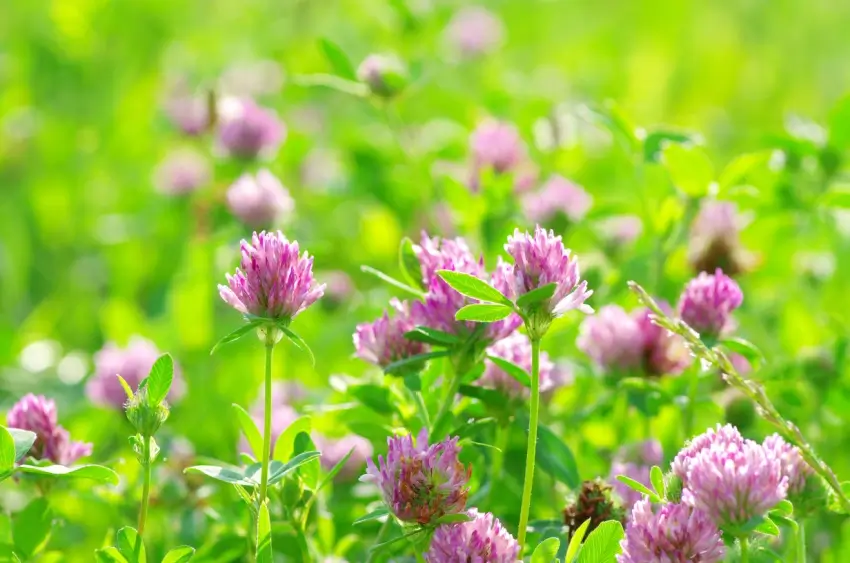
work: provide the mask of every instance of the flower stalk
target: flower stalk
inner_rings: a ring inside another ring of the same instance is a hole
[[[532,353],[530,415],[524,481],[518,535],[518,541],[521,554],[525,543],[527,526],[529,517],[535,465],[539,411],[539,368],[540,338],[531,338]]]

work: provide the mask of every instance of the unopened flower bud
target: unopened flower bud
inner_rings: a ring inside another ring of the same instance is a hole
[[[143,436],[153,436],[169,416],[169,409],[167,403],[163,402],[160,404],[152,404],[148,399],[147,388],[143,388],[137,391],[127,403],[126,408],[126,414],[128,419],[139,434]]]
[[[665,478],[666,500],[670,502],[677,503],[681,501],[683,486],[682,478],[671,472],[666,475]]]
[[[367,86],[372,94],[384,98],[390,98],[399,94],[404,88],[408,81],[407,71],[401,60],[391,55],[372,54],[365,58],[357,70],[357,78]]]

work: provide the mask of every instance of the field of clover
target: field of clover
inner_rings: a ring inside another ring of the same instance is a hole
[[[0,435],[0,563],[311,563],[842,563],[850,561],[850,99],[845,35],[850,6],[828,1],[720,6],[653,0],[645,11],[550,1],[256,0],[241,3],[78,0],[45,4],[14,1],[0,18]]]

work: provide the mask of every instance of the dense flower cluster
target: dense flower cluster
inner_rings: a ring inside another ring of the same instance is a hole
[[[253,227],[269,226],[291,215],[294,209],[294,202],[287,190],[277,178],[268,169],[261,169],[255,174],[246,173],[239,177],[229,188],[226,195],[227,206],[233,215],[246,224]]]
[[[394,299],[389,303],[394,310],[393,316],[386,312],[383,316],[372,322],[358,324],[353,337],[356,354],[359,358],[379,366],[384,367],[396,361],[425,352],[428,348],[423,343],[405,338],[405,334],[413,329],[416,325],[410,313],[410,308],[408,304]]]
[[[497,342],[487,349],[487,355],[504,359],[524,369],[526,373],[530,373],[532,361],[531,354],[531,343],[528,337],[518,332],[515,332],[509,336]],[[488,358],[485,362],[484,374],[477,380],[477,384],[483,387],[500,390],[510,398],[515,399],[528,398],[529,390],[501,367]],[[542,351],[539,358],[539,378],[540,392],[544,395],[553,391],[565,383],[568,375],[551,361],[547,353]]]
[[[241,158],[255,158],[262,155],[270,155],[277,151],[278,146],[282,143],[286,135],[286,128],[273,111],[261,107],[249,99],[228,98],[221,101],[219,105],[220,112],[218,134],[218,142],[221,149],[228,155]]]
[[[468,492],[467,484],[471,470],[463,466],[458,457],[460,450],[457,438],[451,438],[429,446],[427,429],[423,429],[415,441],[411,435],[389,437],[387,457],[379,456],[377,466],[370,458],[367,462],[367,472],[360,480],[377,485],[387,506],[394,515],[402,521],[429,524],[446,514],[454,514],[464,511]]]
[[[571,310],[576,309],[589,313],[593,311],[585,302],[593,292],[587,289],[587,282],[581,280],[578,261],[564,245],[561,236],[556,236],[553,232],[537,226],[533,235],[527,232],[523,234],[518,228],[508,239],[505,249],[514,261],[508,272],[508,280],[512,296],[516,298],[545,285],[556,283],[555,294],[542,306],[548,314],[556,318]]]
[[[92,444],[72,441],[68,431],[58,424],[56,405],[53,400],[40,395],[27,394],[13,406],[7,414],[7,427],[30,431],[36,434],[36,439],[28,454],[40,460],[47,460],[60,465],[70,465],[80,458],[90,455],[92,451]]]
[[[805,461],[802,456],[799,448],[788,443],[778,434],[772,434],[765,439],[763,443],[764,448],[772,452],[780,461],[782,474],[788,480],[788,492],[789,496],[802,493],[806,487],[806,480],[815,474],[811,468]]]
[[[128,398],[116,375],[120,375],[128,384],[135,391],[143,379],[148,376],[151,368],[161,353],[154,343],[142,337],[134,336],[130,340],[126,348],[120,348],[116,343],[108,343],[94,355],[95,373],[86,384],[86,394],[92,402],[117,409],[123,410]],[[174,402],[180,399],[185,392],[185,384],[179,366],[175,365],[172,384],[168,396],[169,401]]]
[[[639,444],[623,447],[615,454],[609,476],[609,481],[626,509],[629,510],[642,498],[642,494],[629,487],[617,479],[617,475],[624,475],[638,482],[650,486],[650,472],[652,466],[660,466],[663,462],[663,453],[660,442],[653,440],[647,440]]]
[[[504,32],[504,27],[501,21],[491,12],[484,7],[476,6],[469,6],[461,9],[455,14],[449,23],[446,32],[447,38],[451,46],[463,56],[470,57],[486,54],[498,47],[502,40]]]
[[[526,148],[516,128],[510,124],[494,120],[488,120],[481,123],[472,134],[470,140],[470,147],[473,157],[473,166],[476,174],[485,169],[492,169],[497,175],[512,172],[524,159],[526,155]]]
[[[188,194],[209,183],[212,175],[210,166],[206,159],[199,153],[192,150],[185,149],[174,152],[170,155],[160,164],[155,173],[155,182],[158,189],[163,193],[170,195],[183,195]]]
[[[698,509],[684,504],[674,503],[665,504],[659,507],[653,507],[649,500],[644,499],[636,503],[632,511],[631,518],[626,528],[626,536],[621,542],[622,553],[617,556],[618,563],[716,563],[722,561],[725,555],[725,548],[719,530],[706,513]]]
[[[682,338],[657,325],[651,320],[649,310],[643,308],[635,310],[630,314],[617,305],[606,305],[595,315],[585,319],[580,327],[577,346],[595,362],[603,371],[625,371],[642,369],[648,375],[679,374],[693,361]],[[666,304],[661,303],[662,308],[669,309]]]
[[[572,222],[581,220],[585,215],[592,205],[593,199],[582,187],[558,175],[553,175],[537,192],[530,192],[524,195],[521,200],[524,213],[530,219],[538,223],[546,223],[561,214]]]
[[[264,232],[253,234],[251,243],[243,240],[241,244],[242,260],[234,275],[227,275],[228,286],[218,285],[222,299],[241,313],[267,318],[289,321],[311,305],[323,295],[324,285],[315,285],[312,271],[313,259],[305,252],[300,256],[298,243],[289,241],[281,232],[272,233]]]
[[[711,336],[717,336],[733,327],[731,313],[743,303],[743,294],[737,283],[719,269],[713,274],[701,273],[687,284],[680,298],[678,309],[679,315],[689,326],[702,335]]]
[[[452,524],[445,524],[438,527],[433,534],[430,546],[424,557],[427,563],[515,563],[519,558],[520,547],[517,542],[491,513],[480,513],[473,507],[467,511],[470,521]]]

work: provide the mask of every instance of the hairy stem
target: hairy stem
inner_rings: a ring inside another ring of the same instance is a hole
[[[137,556],[140,555],[143,543],[143,533],[145,528],[149,504],[151,481],[151,469],[152,461],[151,459],[150,436],[143,436],[143,462],[142,466],[143,472],[143,484],[142,499],[139,514],[137,530],[138,535],[135,550]]]
[[[537,435],[539,411],[539,366],[540,338],[531,338],[532,354],[531,385],[530,414],[525,471],[518,535],[518,541],[520,548],[521,555],[525,544],[527,526],[529,517],[536,456]]]
[[[263,444],[260,493],[259,504],[264,503],[267,497],[268,475],[270,457],[271,437],[272,383],[271,374],[272,356],[274,344],[273,338],[268,337],[266,344],[264,390],[264,421]]]
[[[742,537],[738,539],[740,544],[741,557],[740,562],[743,563],[749,563],[749,541],[747,537]]]
[[[797,563],[807,563],[805,527],[805,523],[802,520],[798,522],[798,526],[796,542]]]

